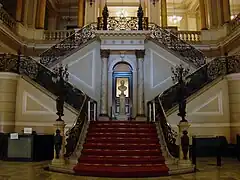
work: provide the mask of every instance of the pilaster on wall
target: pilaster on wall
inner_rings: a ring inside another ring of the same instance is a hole
[[[155,5],[155,6],[151,3],[153,2],[148,1],[147,5],[148,9],[148,12],[149,22],[151,22],[159,25],[160,23],[160,11],[161,13],[160,8],[161,10],[160,5],[160,1],[157,1]]]
[[[230,110],[231,134],[231,141],[232,143],[236,143],[236,135],[239,134],[240,130],[240,74],[238,73],[236,74],[231,74],[227,76],[229,93],[229,106]]]
[[[0,124],[0,132],[8,133],[10,132],[14,132],[15,124],[15,114],[16,98],[16,94],[18,81],[19,77],[17,74],[9,73],[5,73],[1,72],[0,75],[0,117],[1,115]]]

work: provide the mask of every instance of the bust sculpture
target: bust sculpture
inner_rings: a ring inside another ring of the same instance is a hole
[[[127,89],[128,88],[124,85],[125,83],[125,81],[123,80],[120,81],[120,87],[119,85],[118,89],[121,93],[120,92],[120,97],[122,95],[126,95],[124,93]]]

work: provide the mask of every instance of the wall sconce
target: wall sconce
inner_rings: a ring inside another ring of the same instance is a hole
[[[92,7],[94,0],[89,0],[90,6]]]

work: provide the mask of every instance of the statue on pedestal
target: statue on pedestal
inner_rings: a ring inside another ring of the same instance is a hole
[[[185,129],[183,132],[183,134],[181,138],[181,144],[183,155],[183,159],[186,160],[188,159],[187,155],[189,150],[189,140],[188,133]]]
[[[120,107],[119,114],[121,115],[125,115],[125,96],[127,96],[123,93],[127,90],[127,87],[123,84],[125,84],[125,81],[123,80],[120,81],[120,87],[119,85],[118,90],[122,93],[119,94],[120,98]]]
[[[54,137],[54,143],[56,155],[56,157],[54,158],[59,159],[60,155],[60,153],[62,146],[62,137],[60,133],[61,133],[59,129],[56,130],[56,135]]]

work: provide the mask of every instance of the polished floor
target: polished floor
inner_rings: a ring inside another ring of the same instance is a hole
[[[0,180],[109,180],[114,178],[111,178],[85,177],[75,176],[65,174],[50,172],[42,169],[47,166],[48,162],[26,163],[12,162],[8,162],[0,161]],[[236,160],[232,159],[223,159],[223,163],[222,167],[216,167],[216,160],[212,158],[202,158],[198,160],[197,166],[199,171],[196,173],[191,174],[177,175],[169,177],[151,178],[137,178],[140,180],[146,179],[153,180],[240,180],[240,162]]]

